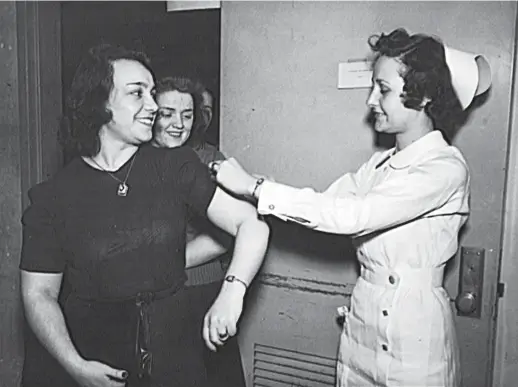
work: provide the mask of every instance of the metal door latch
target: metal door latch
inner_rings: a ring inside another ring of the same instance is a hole
[[[485,250],[481,248],[466,247],[462,247],[460,257],[459,280],[459,288],[458,295],[455,301],[458,315],[467,317],[480,318],[482,309],[482,296],[484,276],[484,270]]]

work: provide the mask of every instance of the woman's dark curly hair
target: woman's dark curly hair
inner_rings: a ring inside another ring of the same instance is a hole
[[[450,138],[463,116],[463,109],[452,85],[451,74],[446,61],[444,45],[436,38],[422,34],[409,35],[405,29],[399,28],[386,35],[384,34],[371,36],[368,41],[371,48],[379,56],[384,56],[397,59],[403,64],[401,75],[404,81],[402,100],[404,106],[411,109],[418,110],[423,109],[422,102],[426,97],[430,100],[424,107],[425,113],[432,119],[434,127],[441,130]]]
[[[176,77],[166,77],[158,81],[156,88],[156,97],[165,92],[176,91],[183,93],[190,94],[193,100],[194,114],[194,121],[190,136],[185,144],[195,149],[196,149],[202,145],[204,138],[204,131],[206,123],[202,110],[203,101],[202,94],[204,90],[203,86],[198,82],[196,82],[187,77],[180,76]]]
[[[91,48],[76,70],[69,93],[66,100],[65,112],[60,133],[60,141],[65,150],[65,159],[68,154],[92,157],[100,151],[100,143],[99,132],[102,126],[109,122],[112,118],[111,113],[106,108],[106,104],[113,86],[113,63],[118,60],[129,60],[139,62],[153,75],[148,57],[142,52],[129,50],[123,47],[103,44]]]

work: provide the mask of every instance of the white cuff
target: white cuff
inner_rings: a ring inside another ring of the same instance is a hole
[[[294,222],[302,225],[306,227],[314,228],[317,224],[313,224],[310,220],[298,215],[296,209],[298,204],[296,199],[300,197],[303,190],[278,183],[267,181],[265,181],[262,185],[258,201],[257,210],[260,215],[273,215],[281,219],[281,220]]]

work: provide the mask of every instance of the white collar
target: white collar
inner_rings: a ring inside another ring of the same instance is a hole
[[[424,155],[433,150],[448,147],[448,144],[439,130],[433,130],[433,131],[420,138],[419,139],[402,150],[397,152],[395,148],[392,149],[392,155],[388,161],[390,166],[395,169],[403,169],[409,167],[415,160],[419,159]]]

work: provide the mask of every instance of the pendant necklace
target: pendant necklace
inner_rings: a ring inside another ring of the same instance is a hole
[[[129,190],[129,186],[126,183],[128,179],[133,166],[133,164],[135,160],[137,152],[135,152],[135,153],[132,157],[132,159],[124,180],[121,180],[109,171],[105,169],[100,165],[91,157],[90,158],[91,161],[103,171],[109,174],[110,177],[119,182],[117,193],[118,196],[123,197],[127,196]]]

